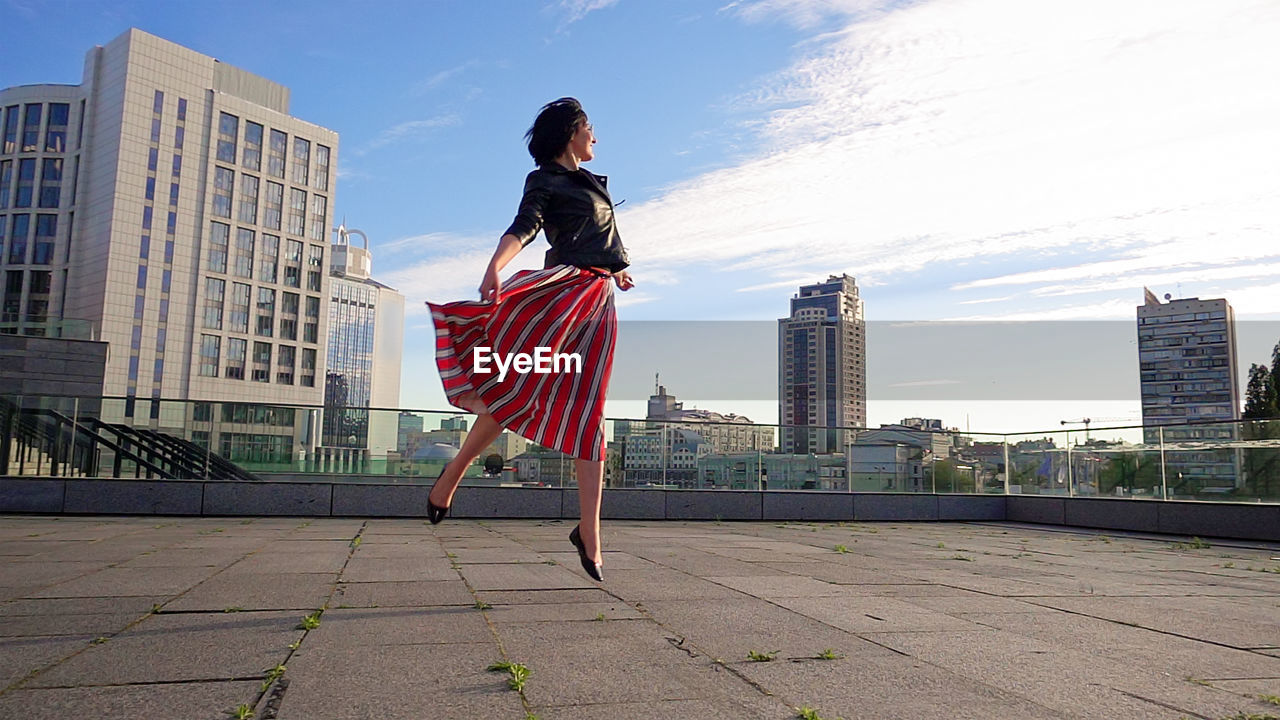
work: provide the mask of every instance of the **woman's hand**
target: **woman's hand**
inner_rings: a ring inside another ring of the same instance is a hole
[[[624,270],[616,272],[612,276],[618,288],[623,291],[629,290],[634,286],[634,282],[629,274]]]
[[[486,270],[480,289],[481,300],[493,303],[499,302],[500,298],[501,283],[497,269],[491,263]]]

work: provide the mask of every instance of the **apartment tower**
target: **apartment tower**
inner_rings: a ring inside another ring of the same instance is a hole
[[[1225,299],[1202,300],[1195,298],[1161,300],[1144,287],[1144,304],[1137,307],[1137,324],[1142,412],[1146,443],[1163,443],[1166,450],[1166,479],[1171,494],[1196,494],[1225,492],[1235,487],[1239,479],[1236,452],[1199,447],[1206,441],[1231,441],[1238,437],[1235,422],[1240,418],[1234,311]]]
[[[779,418],[782,425],[781,452],[822,454],[843,452],[852,439],[851,435],[837,427],[866,427],[866,357],[864,309],[854,279],[848,275],[832,276],[823,282],[802,286],[790,302],[790,316],[779,320]]]

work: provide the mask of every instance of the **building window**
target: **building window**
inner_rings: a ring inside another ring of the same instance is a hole
[[[177,119],[179,121],[186,121],[187,101],[185,98],[180,98],[178,102]]]
[[[323,257],[324,249],[322,246],[310,245],[309,249],[307,283],[307,289],[318,293],[321,289],[323,265]]]
[[[215,169],[215,177],[212,213],[216,216],[226,218],[231,218],[232,194],[234,172],[225,168],[219,167]]]
[[[287,135],[283,132],[271,129],[268,150],[268,172],[271,176],[284,179],[285,159],[287,149]]]
[[[260,171],[263,134],[263,125],[246,120],[242,166],[255,172]]]
[[[225,377],[231,379],[243,380],[245,376],[245,371],[247,347],[247,341],[239,338],[228,338],[226,358]]]
[[[6,282],[4,291],[3,304],[0,308],[0,322],[7,323],[17,323],[20,318],[21,302],[24,280],[24,270],[11,270],[6,272]],[[10,333],[17,332],[15,330],[5,330]]]
[[[276,382],[281,384],[294,385],[294,380],[295,358],[296,350],[293,346],[282,345],[278,347],[277,360],[277,375]]]
[[[45,139],[45,151],[64,153],[66,149],[66,139],[69,116],[69,103],[52,103],[49,107],[49,116]]]
[[[28,237],[30,227],[30,216],[26,214],[12,215],[8,259],[8,264],[26,264]]]
[[[297,293],[281,292],[281,313],[279,337],[283,340],[296,341],[300,297]]]
[[[303,333],[303,342],[314,343],[318,343],[318,329],[320,309],[320,298],[313,296],[307,296],[305,303],[305,313]]]
[[[36,162],[34,158],[19,159],[19,165],[17,191],[14,207],[23,208],[31,208],[35,176]]]
[[[243,228],[237,228],[237,232],[233,265],[233,273],[238,276],[251,279],[253,275],[254,245],[255,237],[254,231]]]
[[[7,216],[0,215],[0,260],[4,257],[5,240],[7,236],[9,220]]]
[[[312,199],[312,207],[311,230],[310,239],[323,242],[326,238],[327,223],[326,222],[327,200],[325,196],[313,194]]]
[[[301,270],[303,246],[302,242],[291,240],[286,240],[284,276],[284,284],[289,287],[300,288],[301,284]]]
[[[278,254],[279,246],[279,237],[268,234],[263,234],[259,248],[259,262],[257,279],[261,282],[276,283],[277,279]]]
[[[17,138],[19,118],[19,105],[14,105],[6,108],[4,120],[3,148],[2,151],[6,154],[11,154],[17,151]]]
[[[247,333],[249,324],[251,293],[251,286],[243,283],[233,283],[230,312],[229,313],[229,330],[233,332]]]
[[[216,157],[218,161],[232,164],[236,163],[237,153],[238,117],[227,113],[223,112],[220,115]]]
[[[41,265],[47,265],[51,264],[57,233],[57,215],[49,214],[42,214],[37,216],[37,222],[32,264]]]
[[[218,373],[220,350],[220,337],[202,333],[200,354],[199,375],[205,377],[218,377]]]
[[[315,387],[315,381],[316,349],[304,348],[301,353],[300,385],[307,387]]]
[[[206,278],[204,313],[203,328],[217,331],[222,329],[225,281],[217,278]]]
[[[266,383],[270,381],[271,344],[264,342],[254,342],[253,349],[251,377],[252,381]]]
[[[9,199],[13,178],[13,160],[0,161],[0,209],[7,209],[9,206]]]
[[[257,216],[259,181],[256,177],[242,174],[240,184],[240,201],[238,215],[239,221],[250,224],[256,224]]]
[[[172,169],[171,173],[172,177],[177,178],[181,176],[182,160],[182,155],[178,154],[174,154],[172,162]],[[230,185],[231,177],[229,174],[227,177],[228,186],[227,191],[228,197],[230,194]],[[228,209],[229,207],[229,200],[228,202]]]
[[[43,162],[38,207],[43,208],[55,208],[59,207],[63,162],[62,158],[45,158]]]
[[[265,203],[263,225],[277,231],[282,229],[283,197],[283,185],[268,181]]]
[[[275,291],[271,289],[258,287],[256,334],[265,337],[272,337],[275,319]]]
[[[179,184],[176,182],[172,182],[170,187],[169,206],[175,206],[178,204],[179,192]]]
[[[25,108],[25,119],[21,152],[34,152],[38,150],[39,131],[42,114],[42,104],[27,104]]]
[[[208,257],[208,264],[209,270],[214,272],[225,273],[228,253],[230,226],[217,222],[211,222],[210,245]]]
[[[295,185],[305,186],[308,184],[308,172],[310,149],[310,142],[301,138],[294,137],[292,164],[292,180]]]
[[[317,189],[323,191],[328,191],[329,187],[330,153],[330,148],[322,145],[317,145],[315,156],[316,163],[315,174],[313,178],[313,186]]]
[[[149,176],[146,180],[144,188],[144,199],[150,201],[154,200],[156,182],[154,177]]]
[[[181,150],[184,146],[185,136],[185,126],[180,125],[175,128],[174,145],[175,149]]]
[[[294,188],[290,188],[290,207],[288,227],[289,234],[301,237],[305,234],[306,209],[307,211],[305,191]]]

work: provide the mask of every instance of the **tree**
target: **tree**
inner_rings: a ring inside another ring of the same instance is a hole
[[[1280,410],[1277,406],[1277,395],[1276,378],[1280,377],[1274,371],[1268,371],[1266,366],[1255,363],[1251,365],[1249,372],[1249,378],[1246,390],[1246,398],[1243,418],[1248,419],[1264,419],[1280,415]],[[1273,354],[1276,360],[1280,360],[1280,352]],[[1277,351],[1280,351],[1280,345],[1277,345]]]

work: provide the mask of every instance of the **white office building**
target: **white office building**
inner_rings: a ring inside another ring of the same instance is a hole
[[[85,324],[88,334],[109,344],[102,393],[122,397],[120,415],[175,425],[197,424],[191,438],[227,452],[241,450],[262,458],[288,458],[315,444],[314,416],[239,410],[236,403],[322,404],[329,289],[326,254],[334,200],[338,134],[289,114],[289,88],[133,28],[87,54],[80,85],[27,85],[0,90],[0,280],[0,331],[53,335]],[[187,416],[162,419],[158,397],[222,402],[216,417],[210,404],[194,411],[175,403],[162,411]],[[237,424],[254,422],[276,427],[262,435]]]

